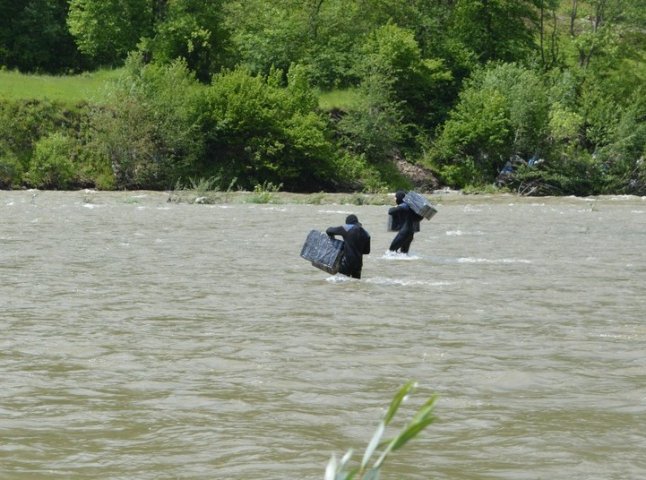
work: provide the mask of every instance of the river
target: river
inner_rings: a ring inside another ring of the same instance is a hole
[[[329,458],[352,448],[357,463],[393,395],[408,379],[418,381],[418,388],[402,407],[387,434],[394,434],[426,399],[437,394],[436,421],[387,461],[382,479],[541,479],[646,479],[646,199],[637,197],[562,198],[432,195],[439,214],[423,224],[406,259],[384,254],[394,234],[386,231],[386,206],[364,205],[243,204],[202,205],[167,202],[168,194],[148,192],[59,192],[3,191],[0,202],[0,480],[77,479],[322,479]],[[347,213],[355,213],[372,236],[372,253],[365,257],[361,281],[328,275],[298,256],[308,231],[342,224]]]

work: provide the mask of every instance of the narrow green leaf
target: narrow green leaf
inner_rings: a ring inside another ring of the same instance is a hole
[[[416,436],[425,428],[434,421],[434,416],[423,420],[410,426],[398,436],[392,446],[392,451],[402,448],[405,444]]]
[[[380,441],[385,429],[385,423],[381,422],[378,426],[372,438],[367,447],[362,460],[361,465],[361,469],[365,468],[370,458],[379,444]]]
[[[413,381],[409,381],[402,387],[394,397],[387,412],[384,420],[384,424],[388,425],[396,413],[405,397],[416,387],[417,383]]]
[[[351,449],[350,448],[342,458],[340,462],[337,470],[343,470],[346,466],[350,459],[353,454],[353,450]]]
[[[325,474],[325,480],[336,480],[337,463],[336,456],[333,454],[328,463],[326,467]]]
[[[380,475],[380,469],[378,468],[372,468],[364,475],[363,480],[378,480]]]
[[[410,423],[416,423],[421,420],[431,415],[435,405],[436,397],[437,396],[433,396],[423,404],[413,418]]]
[[[344,476],[340,478],[335,479],[337,480],[353,480],[355,476],[359,471],[359,467],[355,467],[347,472],[342,472]]]

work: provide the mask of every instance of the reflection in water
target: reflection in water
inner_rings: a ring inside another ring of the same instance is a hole
[[[387,206],[183,205],[167,203],[163,193],[100,193],[0,192],[0,327],[3,333],[0,343],[0,478],[247,479],[322,478],[328,457],[354,447],[359,458],[392,394],[408,379],[417,379],[421,387],[411,400],[409,414],[419,405],[414,402],[437,392],[439,420],[388,464],[383,478],[436,479],[475,478],[573,478],[582,479],[641,478],[645,476],[646,332],[642,317],[646,306],[646,210],[643,199],[626,197],[595,199],[519,199],[511,197],[438,197],[439,213],[416,234],[409,258],[390,258],[384,254],[394,233],[384,231]],[[362,281],[327,275],[297,256],[308,231],[337,224],[347,213],[357,213],[372,236],[373,254],[365,258]]]

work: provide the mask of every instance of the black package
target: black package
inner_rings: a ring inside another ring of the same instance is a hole
[[[312,265],[328,273],[333,274],[338,273],[343,252],[343,241],[329,237],[327,234],[316,230],[310,231],[302,248],[300,256],[305,259],[311,261]]]

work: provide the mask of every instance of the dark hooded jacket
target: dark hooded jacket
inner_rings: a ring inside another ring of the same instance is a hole
[[[343,238],[344,242],[343,256],[342,258],[339,272],[354,278],[361,278],[361,274],[363,263],[362,255],[370,253],[370,236],[358,221],[357,215],[349,215],[346,219],[346,224],[336,227],[329,227],[325,232],[331,237],[337,235]]]
[[[415,223],[420,221],[422,217],[413,211],[408,204],[404,203],[405,192],[399,190],[396,194],[396,200],[397,206],[389,209],[388,214],[394,217],[392,224],[398,229],[398,233],[390,245],[389,250],[394,251],[400,250],[403,253],[408,253],[409,249],[414,237],[415,229]]]

